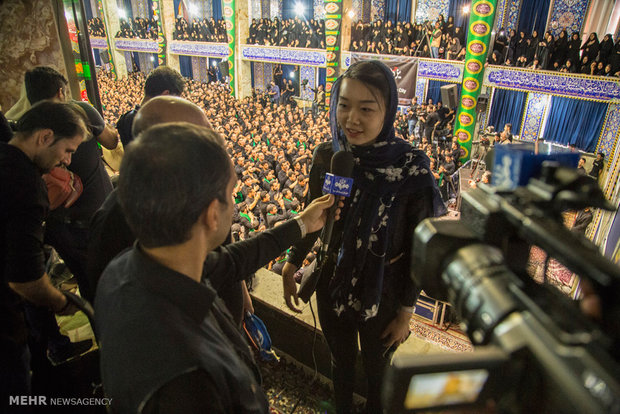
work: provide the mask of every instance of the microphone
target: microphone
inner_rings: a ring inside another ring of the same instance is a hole
[[[326,173],[323,189],[323,194],[333,194],[337,196],[350,196],[353,183],[352,174],[354,166],[354,158],[351,152],[344,151],[338,151],[332,156],[330,173]],[[327,220],[320,237],[322,242],[318,258],[321,264],[326,256],[333,229],[334,220],[338,202],[336,200],[329,210]]]
[[[350,152],[342,151],[338,151],[332,156],[330,173],[326,173],[323,189],[323,194],[333,194],[337,196],[350,196],[353,180],[351,177],[354,165],[354,157]],[[298,296],[303,302],[308,303],[317,286],[319,277],[321,273],[321,268],[325,262],[327,254],[329,241],[331,238],[337,204],[336,200],[333,206],[329,209],[326,223],[323,229],[320,237],[322,242],[320,250],[317,256],[315,269],[304,274],[298,292]]]

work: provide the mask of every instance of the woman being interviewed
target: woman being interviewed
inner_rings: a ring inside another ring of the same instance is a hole
[[[362,61],[352,65],[334,84],[330,109],[332,140],[316,147],[310,174],[310,198],[320,197],[325,172],[329,170],[332,153],[339,150],[350,151],[354,157],[354,188],[340,214],[341,220],[335,222],[326,262],[322,267],[317,289],[318,312],[322,330],[327,340],[332,356],[332,374],[338,413],[347,413],[351,411],[356,356],[358,352],[358,335],[368,383],[367,410],[372,413],[381,411],[380,398],[383,374],[396,347],[408,337],[412,310],[421,288],[414,285],[410,277],[412,235],[417,224],[425,218],[446,213],[430,169],[428,157],[405,141],[395,137],[393,126],[398,103],[398,94],[393,74],[388,67],[377,61]],[[284,298],[289,308],[298,312],[297,288],[292,277],[319,234],[314,232],[292,248],[283,271]]]

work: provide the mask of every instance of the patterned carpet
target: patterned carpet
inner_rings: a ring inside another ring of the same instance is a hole
[[[446,350],[456,352],[469,352],[473,351],[473,347],[466,334],[455,328],[451,328],[447,330],[441,329],[430,323],[425,319],[414,315],[410,322],[410,329],[413,334],[426,341],[437,345]]]

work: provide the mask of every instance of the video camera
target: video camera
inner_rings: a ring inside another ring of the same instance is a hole
[[[503,192],[483,184],[464,195],[460,221],[426,219],[416,229],[414,238],[412,278],[429,296],[452,303],[476,349],[470,353],[396,356],[387,374],[384,389],[384,407],[391,413],[470,408],[476,406],[476,412],[525,413],[618,413],[620,409],[620,269],[600,254],[596,246],[582,235],[570,231],[563,224],[562,213],[569,209],[580,209],[589,206],[612,210],[595,180],[577,173],[576,169],[544,164],[539,178],[532,178],[526,186]],[[528,274],[527,265],[531,245],[536,245],[580,277],[598,297],[601,307],[600,321],[594,322],[580,311],[578,302],[571,300],[550,284],[539,284]]]

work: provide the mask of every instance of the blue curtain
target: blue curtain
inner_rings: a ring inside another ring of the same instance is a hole
[[[282,0],[282,19],[289,19],[297,17],[295,8],[298,3],[304,7],[304,12],[303,16],[299,16],[301,20],[310,20],[314,18],[314,5],[312,0]]]
[[[531,35],[533,30],[537,31],[540,37],[545,31],[551,0],[523,0],[520,9],[518,28],[517,32],[524,31],[527,36]]]
[[[190,56],[185,56],[181,55],[180,57],[179,55],[180,72],[182,76],[192,79],[193,77],[192,65],[192,61]]]
[[[182,0],[173,0],[174,10],[174,16],[177,17],[178,17],[178,14],[179,6]]]
[[[326,82],[326,68],[319,68],[318,75],[318,84],[325,86]]]
[[[589,152],[594,152],[603,124],[608,105],[607,103],[586,101],[576,99],[552,96],[550,110],[545,129],[544,136],[545,140],[558,143],[565,145],[573,144],[579,149]]]
[[[153,18],[153,4],[152,0],[148,0],[147,3],[148,14],[148,18]]]
[[[389,20],[393,22],[398,21],[409,22],[411,17],[411,0],[387,0],[385,7],[385,20]]]
[[[527,94],[523,92],[501,89],[497,88],[493,97],[491,111],[487,125],[493,125],[496,131],[502,131],[506,123],[511,123],[513,133],[517,134],[520,129],[523,111],[525,107]]]
[[[466,14],[463,13],[463,7],[467,5],[467,6],[471,6],[472,0],[450,0],[449,9],[448,15],[449,16],[444,16],[447,22],[447,17],[453,15],[455,23],[455,27],[460,27],[464,30],[468,24],[470,13]],[[463,31],[466,33],[468,32],[465,30]]]
[[[222,0],[213,0],[213,18],[217,21],[221,19],[222,19]]]
[[[95,64],[95,66],[101,66],[102,64],[100,56],[100,52],[101,53],[103,52],[98,49],[91,49],[93,52],[93,56]]]
[[[425,101],[426,103],[430,99],[432,99],[434,105],[435,104],[442,101],[441,96],[441,87],[445,85],[450,85],[453,83],[440,81],[432,80],[428,80],[428,87],[426,96]],[[457,92],[460,98],[461,85],[457,85]]]
[[[157,68],[159,66],[159,62],[157,53],[153,53],[152,55],[154,59],[153,60],[153,68]]]

